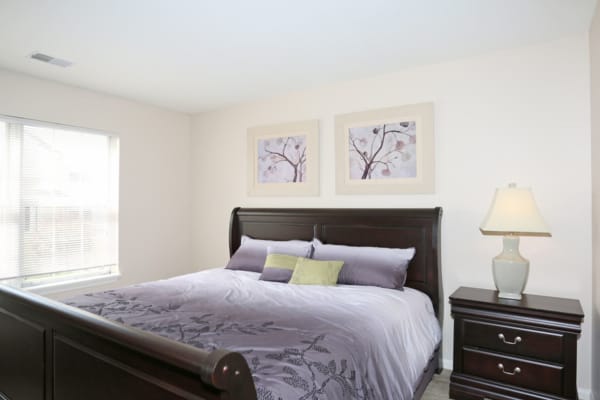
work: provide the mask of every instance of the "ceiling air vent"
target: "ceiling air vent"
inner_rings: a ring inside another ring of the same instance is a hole
[[[69,61],[62,59],[57,58],[41,53],[34,53],[30,55],[30,58],[43,62],[51,64],[62,67],[68,67],[72,65],[73,63]]]

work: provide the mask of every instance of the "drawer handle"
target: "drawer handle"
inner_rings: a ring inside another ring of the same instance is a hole
[[[498,369],[500,369],[502,373],[506,374],[507,375],[515,375],[521,373],[521,369],[519,367],[515,367],[512,373],[504,370],[504,365],[501,363],[498,364]]]
[[[506,340],[504,334],[500,333],[498,334],[498,338],[504,342],[505,344],[514,345],[521,342],[522,340],[523,339],[519,336],[515,336],[517,337],[511,342]]]

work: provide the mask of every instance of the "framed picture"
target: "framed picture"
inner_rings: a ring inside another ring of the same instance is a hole
[[[410,194],[434,192],[434,148],[433,125],[433,103],[422,103],[411,105],[339,115],[335,117],[336,143],[336,190],[338,194]]]
[[[319,124],[318,119],[298,122],[250,128],[248,130],[248,194],[252,196],[310,196],[319,194],[319,163],[318,136]]]

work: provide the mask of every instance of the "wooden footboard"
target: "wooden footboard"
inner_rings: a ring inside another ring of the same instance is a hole
[[[221,350],[209,352],[119,324],[52,300],[5,286],[0,284],[0,400],[73,400],[142,399],[146,400],[201,399],[255,400],[256,392],[246,360],[238,353]]]

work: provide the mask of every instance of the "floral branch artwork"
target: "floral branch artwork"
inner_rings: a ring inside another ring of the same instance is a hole
[[[434,127],[434,103],[419,103],[406,105],[341,114],[335,116],[336,170],[336,194],[418,194],[435,192]]]
[[[349,128],[348,133],[349,169],[350,180],[365,180],[399,178],[416,178],[416,145],[417,141],[415,121],[402,121],[400,122]]]
[[[286,123],[248,128],[248,136],[247,157],[248,165],[247,172],[248,194],[252,196],[314,196],[319,194],[319,120],[307,120]]]
[[[300,183],[306,181],[307,143],[307,139],[306,135],[301,135],[297,136],[277,137],[258,140],[258,166],[257,176],[259,183]]]

